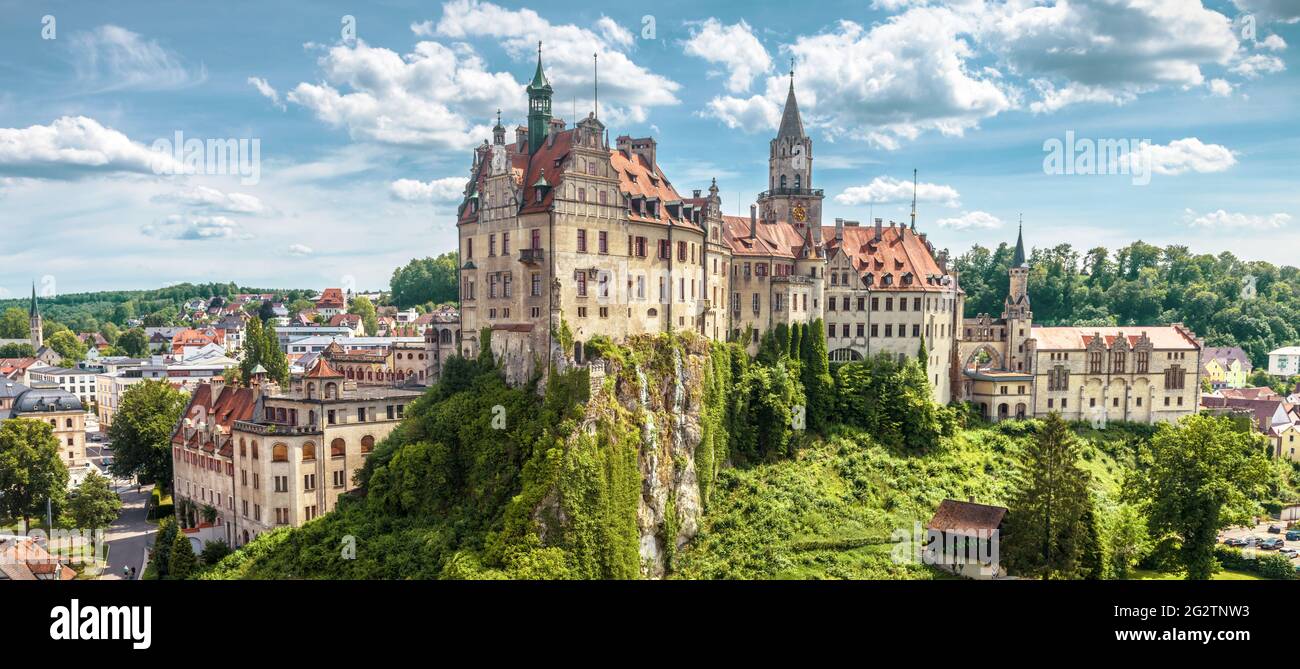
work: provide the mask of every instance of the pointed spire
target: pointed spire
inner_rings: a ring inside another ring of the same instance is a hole
[[[542,60],[542,42],[538,42],[538,56],[537,65],[534,76],[528,87],[529,92],[539,91],[552,92],[552,88],[544,72]]]
[[[1023,238],[1023,216],[1021,216],[1021,220],[1018,231],[1017,241],[1011,265],[1014,267],[1027,267]]]
[[[40,315],[35,285],[33,281],[29,314],[33,318],[39,318]]]
[[[794,60],[791,58],[790,83],[788,94],[779,128],[778,137],[788,137],[801,138],[805,137],[804,130],[795,95],[794,86]]]

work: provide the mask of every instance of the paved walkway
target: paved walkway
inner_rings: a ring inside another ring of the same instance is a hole
[[[146,503],[150,496],[153,486],[143,486],[138,494],[133,485],[115,487],[119,492],[123,505],[118,518],[106,531],[106,537],[109,547],[109,570],[99,578],[103,580],[123,580],[123,566],[129,566],[137,569],[136,578],[141,578],[144,567],[144,558],[146,549],[152,542],[157,526],[146,522]]]

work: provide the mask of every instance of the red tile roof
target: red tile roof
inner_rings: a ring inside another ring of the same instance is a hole
[[[842,230],[842,241],[836,240],[835,226],[823,226],[827,258],[831,259],[842,250],[861,277],[871,273],[873,282],[871,286],[924,291],[941,291],[949,288],[936,279],[945,274],[928,245],[919,234],[904,226],[882,227],[880,241],[875,238],[876,226],[845,226]],[[890,283],[885,284],[886,276]]]
[[[1034,326],[1031,331],[1039,350],[1085,350],[1095,337],[1100,336],[1109,349],[1120,336],[1124,336],[1130,346],[1136,345],[1144,334],[1156,349],[1169,350],[1196,350],[1200,345],[1183,329],[1172,326],[1083,327],[1044,327]]]
[[[941,503],[926,528],[946,532],[957,532],[961,533],[979,530],[991,531],[998,528],[1008,510],[1003,507],[946,499]]]

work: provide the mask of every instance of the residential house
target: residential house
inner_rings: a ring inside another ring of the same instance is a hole
[[[1241,347],[1204,347],[1202,351],[1202,372],[1203,378],[1208,379],[1213,389],[1228,388],[1241,388],[1246,386],[1248,377],[1253,368],[1248,356]]]
[[[1287,346],[1269,352],[1269,364],[1268,371],[1271,376],[1288,378],[1293,376],[1300,375],[1300,346]]]

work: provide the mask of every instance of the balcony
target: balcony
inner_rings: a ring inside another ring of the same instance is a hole
[[[519,261],[525,264],[534,265],[543,262],[544,254],[542,248],[525,248],[519,250]]]
[[[760,193],[757,199],[761,200],[768,197],[781,196],[798,196],[823,197],[823,189],[791,188],[786,188],[776,188]]]
[[[806,285],[812,283],[812,279],[805,275],[787,275],[785,276],[773,276],[772,279],[773,283],[785,283]]]
[[[260,435],[283,435],[287,436],[300,435],[320,434],[320,430],[313,426],[294,426],[282,424],[271,424],[237,420],[234,424],[234,429],[243,432]]]

